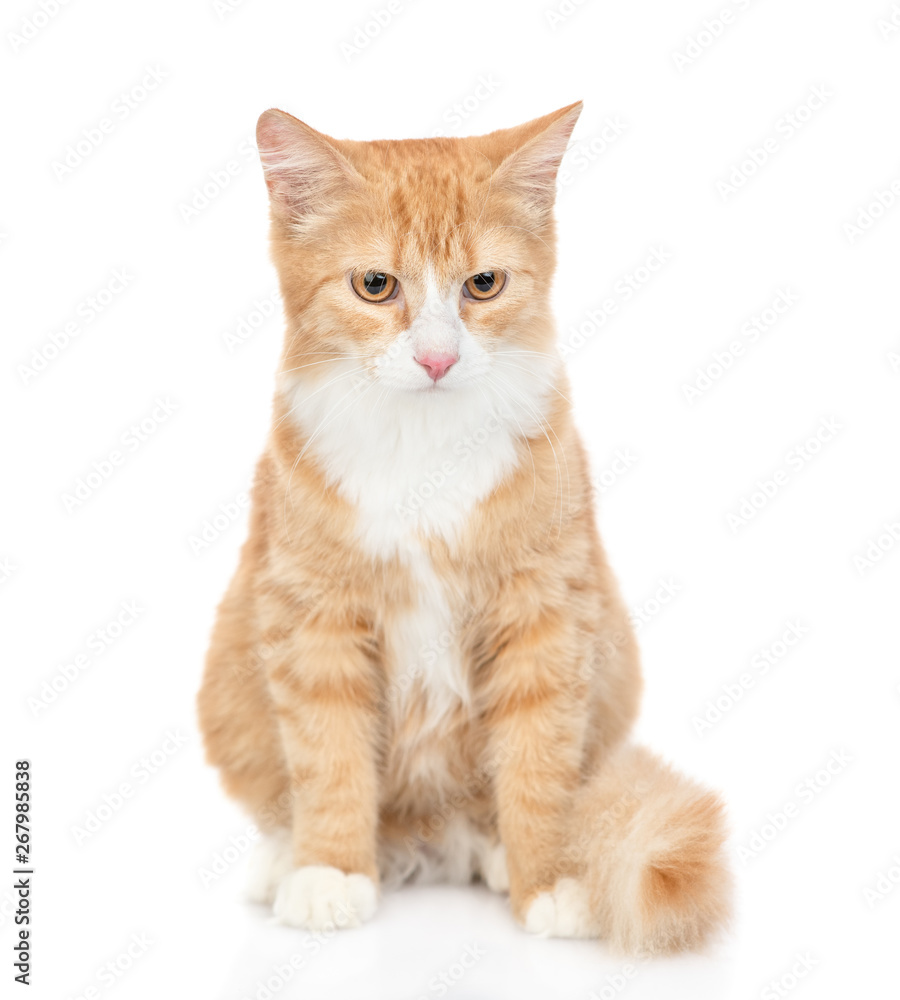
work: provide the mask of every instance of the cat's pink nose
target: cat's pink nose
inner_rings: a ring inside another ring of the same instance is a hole
[[[420,356],[416,356],[415,360],[428,371],[428,373],[435,382],[442,378],[446,373],[458,360],[458,356],[452,354],[430,353]]]

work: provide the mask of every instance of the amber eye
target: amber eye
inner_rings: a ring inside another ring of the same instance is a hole
[[[351,280],[352,287],[358,296],[367,301],[377,303],[386,302],[394,297],[399,287],[397,280],[394,276],[381,271],[368,271],[363,273],[354,274]]]
[[[473,300],[485,300],[495,297],[505,285],[506,277],[505,273],[501,271],[485,271],[474,275],[466,280],[463,287],[463,295]]]

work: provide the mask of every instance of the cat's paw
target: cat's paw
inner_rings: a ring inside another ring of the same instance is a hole
[[[246,878],[245,895],[252,902],[271,905],[274,901],[279,884],[292,868],[290,837],[289,830],[279,830],[273,833],[265,835],[255,844],[250,856]]]
[[[330,926],[340,928],[357,926],[374,914],[377,902],[377,889],[372,879],[362,874],[347,874],[333,867],[316,865],[302,867],[291,872],[282,879],[275,898],[274,915],[281,923],[310,930],[323,930]]]
[[[525,929],[532,933],[544,936],[567,938],[586,938],[598,936],[594,921],[591,916],[587,892],[580,882],[572,878],[562,878],[556,884],[553,891],[538,894],[528,907],[525,918]]]
[[[487,848],[480,859],[480,869],[483,880],[491,891],[501,893],[508,892],[510,887],[507,860],[506,847],[500,843]]]

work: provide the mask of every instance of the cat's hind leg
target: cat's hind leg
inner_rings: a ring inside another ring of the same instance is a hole
[[[263,834],[252,850],[248,865],[245,889],[245,895],[252,902],[269,905],[274,902],[279,884],[292,868],[290,832],[287,828],[279,828],[268,834]]]

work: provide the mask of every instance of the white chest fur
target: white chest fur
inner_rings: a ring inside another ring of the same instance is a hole
[[[352,364],[347,365],[348,378],[337,378],[325,389],[296,384],[288,393],[293,416],[310,439],[308,446],[322,464],[329,479],[358,510],[358,536],[361,546],[376,559],[404,558],[415,538],[434,534],[452,543],[477,502],[488,495],[516,464],[518,427],[532,421],[526,414],[512,414],[504,400],[477,385],[452,391],[408,392],[382,388],[377,382],[353,383]]]
[[[458,641],[466,611],[447,593],[429,560],[422,542],[429,537],[443,538],[452,548],[477,503],[488,496],[521,459],[521,435],[534,432],[542,411],[547,381],[541,378],[501,394],[490,380],[450,390],[406,392],[353,378],[354,364],[348,361],[340,373],[330,366],[330,381],[311,386],[303,383],[282,384],[293,418],[309,438],[306,447],[324,467],[327,478],[358,511],[357,534],[359,544],[374,560],[398,559],[409,568],[418,602],[414,608],[395,617],[386,640],[392,676],[405,690],[420,688],[427,692],[429,708],[440,714],[468,696]]]
[[[465,609],[455,610],[445,586],[435,572],[425,551],[408,549],[407,556],[416,604],[391,619],[386,639],[390,676],[389,692],[390,709],[398,719],[408,711],[410,698],[417,692],[425,697],[428,717],[435,722],[460,704],[467,705],[470,697],[467,672],[463,663],[459,640],[466,618]]]

